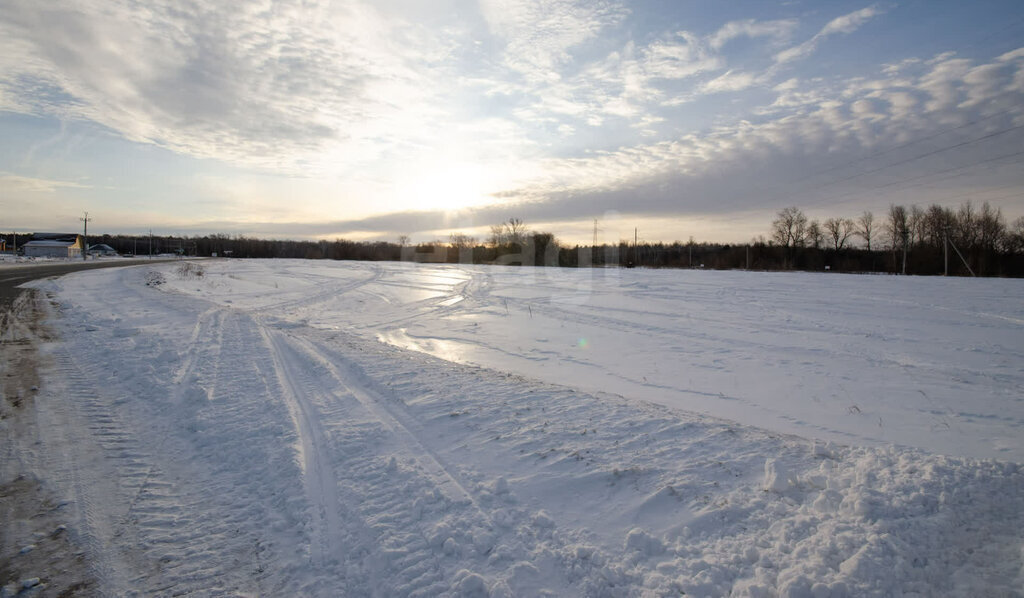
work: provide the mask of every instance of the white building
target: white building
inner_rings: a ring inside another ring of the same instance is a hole
[[[97,244],[89,246],[88,254],[94,256],[100,257],[101,256],[116,256],[119,254],[112,247],[106,244]]]
[[[26,257],[46,257],[65,258],[80,257],[84,247],[83,239],[80,235],[74,234],[48,233],[35,233],[30,241],[24,244],[21,249]]]

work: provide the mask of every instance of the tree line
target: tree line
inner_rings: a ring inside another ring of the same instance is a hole
[[[169,236],[90,235],[90,244],[105,243],[122,254],[167,254],[245,258],[283,258],[576,267],[622,267],[832,271],[999,276],[1024,276],[1024,216],[1008,225],[999,210],[984,202],[978,209],[968,202],[956,209],[933,205],[927,207],[894,205],[881,218],[867,211],[854,218],[836,217],[820,221],[808,218],[796,205],[780,210],[771,224],[770,234],[739,244],[703,242],[635,243],[626,240],[590,246],[561,244],[553,233],[530,230],[522,220],[514,217],[491,227],[489,237],[483,240],[455,231],[447,239],[413,244],[405,234],[395,241],[353,241],[344,239],[312,241],[258,239],[239,235]]]
[[[907,274],[929,274],[1019,276],[1024,274],[1024,216],[1008,225],[1000,210],[985,202],[977,209],[969,200],[955,209],[934,204],[924,207],[892,204],[882,218],[876,219],[872,212],[866,211],[856,218],[828,218],[823,223],[810,219],[796,206],[781,209],[772,223],[770,243],[780,248],[781,268],[818,269],[825,266],[835,266],[848,271],[879,271]],[[855,247],[853,239],[863,242]]]

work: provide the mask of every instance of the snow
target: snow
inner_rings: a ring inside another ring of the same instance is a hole
[[[1024,281],[1008,279],[955,279],[827,274],[468,267],[353,263],[340,266],[285,261],[211,264],[203,286],[172,280],[176,290],[239,309],[269,310],[281,322],[324,329],[337,329],[461,363],[478,365],[591,392],[608,392],[785,432],[842,443],[911,446],[945,454],[1024,461],[1024,367]]]
[[[35,285],[49,294],[56,336],[43,344],[49,361],[36,397],[36,435],[15,450],[23,467],[49,482],[69,504],[67,530],[83,548],[107,594],[462,596],[586,595],[609,596],[1020,596],[1024,585],[1024,478],[1020,429],[1024,420],[1021,281],[726,272],[577,270],[295,261],[202,261],[202,277],[171,264],[83,272]]]

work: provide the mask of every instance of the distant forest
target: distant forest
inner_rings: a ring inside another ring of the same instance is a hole
[[[893,205],[882,218],[866,211],[856,218],[829,218],[822,222],[808,219],[797,206],[779,210],[768,234],[741,245],[708,242],[634,243],[630,241],[592,246],[564,245],[552,233],[531,231],[521,219],[513,218],[492,227],[490,237],[483,241],[460,233],[450,234],[449,239],[413,244],[403,235],[394,242],[265,240],[241,236],[215,235],[192,237],[98,235],[89,237],[90,245],[105,243],[121,253],[138,255],[174,253],[191,256],[215,256],[237,258],[283,258],[582,267],[621,267],[789,270],[930,275],[1024,276],[1024,216],[1008,226],[1000,211],[984,203],[979,209],[966,202],[956,210],[936,205],[925,208]],[[18,245],[28,240],[28,235],[18,235]]]

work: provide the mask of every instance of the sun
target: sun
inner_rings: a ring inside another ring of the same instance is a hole
[[[428,210],[455,211],[478,206],[493,202],[493,177],[489,176],[486,168],[476,163],[465,161],[432,161],[411,170],[396,190],[401,202],[417,210]]]

